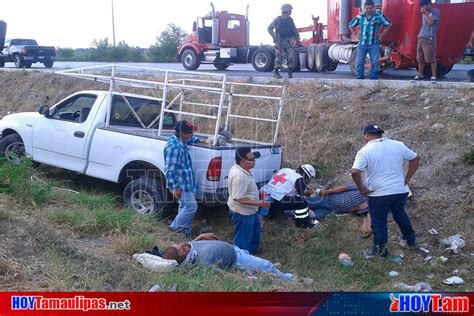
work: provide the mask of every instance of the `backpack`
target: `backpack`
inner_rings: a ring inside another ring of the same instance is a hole
[[[277,26],[276,31],[277,35],[281,38],[290,38],[294,36],[296,36],[294,29],[294,23],[291,17],[285,18],[287,19],[282,19],[280,15],[279,20],[279,22]]]

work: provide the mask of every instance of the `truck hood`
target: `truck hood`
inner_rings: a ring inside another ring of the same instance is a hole
[[[36,120],[42,115],[36,112],[23,112],[21,113],[15,113],[4,116],[0,121],[0,132],[4,130],[4,129],[11,128],[16,129],[15,127],[21,126],[25,126],[25,124],[35,124]]]

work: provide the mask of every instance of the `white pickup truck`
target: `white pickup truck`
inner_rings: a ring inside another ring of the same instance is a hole
[[[123,194],[124,205],[142,214],[163,214],[173,202],[173,198],[165,186],[163,149],[178,119],[191,117],[216,121],[212,127],[214,139],[225,118],[225,127],[229,128],[232,119],[245,119],[257,122],[265,121],[276,125],[272,142],[265,143],[240,139],[235,139],[225,146],[218,147],[215,142],[211,144],[194,144],[189,146],[197,188],[196,199],[207,204],[224,204],[227,200],[227,177],[229,169],[234,163],[235,150],[240,146],[249,146],[259,153],[255,167],[252,171],[258,183],[263,184],[280,168],[282,156],[281,146],[276,144],[278,129],[283,108],[284,87],[228,82],[225,75],[208,74],[212,79],[202,79],[198,73],[163,71],[164,80],[160,81],[118,77],[118,65],[98,67],[100,71],[111,68],[111,74],[89,74],[91,69],[69,70],[60,72],[65,75],[111,84],[108,91],[81,91],[73,94],[51,107],[41,106],[38,113],[18,113],[5,116],[0,122],[0,155],[14,161],[26,155],[36,162],[61,168],[113,182],[126,184]],[[239,105],[235,98],[251,98],[276,103],[277,117],[268,119],[234,114]],[[149,88],[162,94],[158,97],[122,92],[122,87]],[[270,89],[272,95],[253,95],[237,92],[239,86],[266,89]],[[201,111],[186,112],[186,107],[209,107],[211,114],[205,114]],[[209,103],[213,96],[217,96],[218,104]],[[206,135],[198,133],[198,137],[205,139],[213,134]],[[129,73],[134,71],[132,67],[125,67]],[[204,101],[199,102],[199,94]],[[160,72],[154,69],[147,72]]]

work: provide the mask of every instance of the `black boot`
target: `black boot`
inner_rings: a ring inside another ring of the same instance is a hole
[[[289,68],[288,70],[288,78],[293,78],[292,73],[292,72]]]
[[[278,79],[282,78],[278,69],[275,69],[274,72],[274,78],[278,78]]]

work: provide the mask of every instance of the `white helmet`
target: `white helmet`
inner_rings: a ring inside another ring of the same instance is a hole
[[[316,171],[312,165],[308,164],[305,164],[300,166],[300,168],[304,171],[307,176],[311,178],[315,178],[316,176]]]

